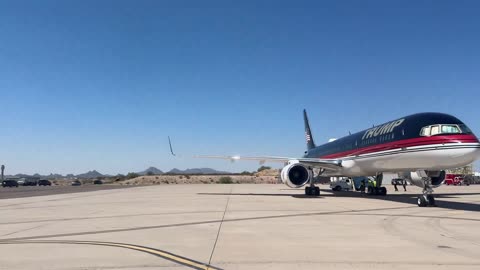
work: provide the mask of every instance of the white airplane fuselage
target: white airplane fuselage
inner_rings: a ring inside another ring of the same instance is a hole
[[[435,171],[461,167],[470,164],[480,157],[480,143],[478,139],[463,122],[450,115],[438,113],[420,113],[401,118],[336,140],[309,150],[304,157],[324,159],[340,159],[342,166],[336,170],[328,170],[322,175],[329,176],[350,176],[348,177],[374,175],[380,172],[395,172],[425,170]]]

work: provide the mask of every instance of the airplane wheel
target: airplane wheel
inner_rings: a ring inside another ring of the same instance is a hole
[[[427,195],[427,199],[426,197],[429,206],[433,206],[437,205],[435,203],[435,199],[433,195]]]
[[[423,196],[419,196],[417,200],[417,205],[420,207],[426,207],[428,203],[426,198],[424,197],[426,196],[421,195]]]
[[[319,196],[320,192],[320,191],[319,187],[312,187],[308,186],[306,187],[305,188],[305,195],[308,196]]]

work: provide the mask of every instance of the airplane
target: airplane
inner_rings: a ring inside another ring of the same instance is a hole
[[[281,162],[285,163],[280,175],[283,183],[292,188],[299,188],[305,186],[305,194],[309,196],[320,196],[320,190],[313,182],[314,176],[313,169],[319,169],[319,175],[333,177],[347,177],[374,176],[376,181],[375,187],[369,187],[367,194],[374,195],[387,195],[387,190],[382,185],[383,173],[397,173],[411,184],[421,187],[423,191],[417,200],[418,207],[435,206],[435,199],[433,195],[433,188],[439,187],[445,179],[445,170],[465,166],[473,162],[480,157],[480,141],[464,123],[455,117],[447,114],[427,112],[410,115],[334,140],[322,145],[316,146],[312,134],[306,110],[303,110],[307,150],[301,158],[289,157],[261,156],[254,157],[242,156],[194,156],[200,158],[226,159],[231,161],[242,160],[253,160],[258,161],[262,164],[266,162]],[[171,153],[174,154],[169,139]]]

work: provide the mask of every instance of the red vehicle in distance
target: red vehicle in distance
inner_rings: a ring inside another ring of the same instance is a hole
[[[462,185],[463,183],[464,178],[462,174],[446,174],[444,182],[444,184],[449,185]]]

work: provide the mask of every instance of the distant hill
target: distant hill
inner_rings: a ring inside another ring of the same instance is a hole
[[[71,179],[75,178],[84,179],[93,179],[101,177],[109,177],[112,175],[103,174],[95,170],[93,170],[79,175],[69,174],[65,175],[57,174],[41,175],[37,173],[33,175],[21,174],[17,174],[13,176],[11,175],[5,175],[5,178],[14,177],[20,178],[37,177],[43,179],[48,179],[52,180],[57,179],[64,179],[66,178]],[[199,174],[230,174],[230,172],[220,171],[210,168],[194,168],[182,170],[175,168],[165,173],[168,174],[194,174],[192,175]],[[156,175],[165,174],[164,172],[159,169],[155,167],[150,167],[145,170],[137,173],[137,174],[142,175],[147,175],[148,172],[151,172]]]
[[[181,174],[184,172],[176,168],[174,168],[167,172],[167,174]]]
[[[214,169],[210,168],[193,168],[184,170],[180,170],[176,168],[173,169],[167,172],[167,174],[229,174],[229,172],[222,171],[218,171]]]
[[[13,176],[17,178],[29,177],[29,175],[23,174],[17,174]]]
[[[95,170],[91,171],[90,171],[86,173],[76,175],[77,178],[89,179],[92,178],[103,177],[104,175]]]
[[[55,174],[51,173],[51,174],[45,176],[41,176],[41,178],[50,179],[56,179],[64,177],[60,174]]]
[[[148,175],[146,174],[151,173],[155,175],[164,174],[162,173],[164,172],[159,169],[155,167],[150,167],[145,170],[137,173],[137,174],[142,175]]]
[[[43,179],[53,179],[62,178],[63,176],[59,174],[58,174],[41,175],[37,173],[33,175],[22,174],[18,174],[11,176],[13,175],[5,175],[5,178],[13,178],[11,177],[18,178],[24,178],[35,177]]]

